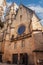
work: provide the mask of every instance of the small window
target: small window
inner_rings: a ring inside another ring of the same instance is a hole
[[[15,49],[17,45],[15,41],[14,46]]]
[[[22,9],[22,6],[20,6],[20,9]]]
[[[22,39],[21,47],[25,47],[24,39],[23,41]]]
[[[22,6],[20,6],[20,10],[22,13]]]
[[[2,29],[4,27],[4,23],[3,22],[2,23],[0,19],[0,28]]]
[[[22,15],[20,15],[20,21],[22,21]]]

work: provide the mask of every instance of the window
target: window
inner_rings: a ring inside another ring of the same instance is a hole
[[[22,8],[22,6],[20,6],[20,11]]]
[[[24,39],[23,41],[22,39],[21,47],[25,47]]]
[[[16,48],[16,42],[14,45],[14,48]]]
[[[4,27],[4,23],[3,22],[2,23],[0,19],[0,28],[2,29]]]
[[[17,45],[15,41],[14,46],[15,49]]]
[[[20,21],[22,21],[22,6],[20,6]]]
[[[22,21],[22,15],[20,15],[20,21]]]
[[[25,31],[25,26],[23,25],[19,27],[18,30],[18,34],[20,35],[24,33]]]
[[[20,11],[22,15],[22,6],[20,6]]]

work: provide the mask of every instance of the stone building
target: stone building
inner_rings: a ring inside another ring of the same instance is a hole
[[[4,11],[4,7],[6,7],[6,1],[4,0],[5,1],[1,0],[0,1],[0,61],[2,61],[2,59],[1,59],[3,54],[2,49],[2,47],[5,47],[2,45],[3,41],[4,30],[4,26],[3,17]]]
[[[43,30],[41,29],[43,29],[39,21],[40,21],[40,20],[35,13],[35,12],[28,8],[22,4],[18,7],[20,8],[17,7],[15,11],[15,3],[13,3],[9,8],[8,6],[8,10],[5,16],[5,22],[3,23],[4,25],[2,29],[0,29],[0,33],[4,33],[3,34],[2,37],[2,41],[0,41],[1,46],[0,55],[0,63],[1,61],[4,62],[16,64],[33,65],[43,65]],[[1,38],[1,34],[0,35]]]

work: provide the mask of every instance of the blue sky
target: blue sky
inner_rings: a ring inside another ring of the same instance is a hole
[[[43,25],[43,0],[7,0],[8,3],[13,2],[17,3],[19,5],[21,3],[35,11],[38,16],[41,20],[41,21]]]
[[[14,2],[18,4],[20,4],[21,1],[24,5],[34,4],[39,5],[41,5],[43,8],[43,0],[7,0],[7,2]]]

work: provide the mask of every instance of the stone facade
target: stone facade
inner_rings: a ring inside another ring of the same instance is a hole
[[[35,13],[35,12],[23,5],[21,5],[18,7],[20,8],[15,11],[14,8],[15,5],[14,4],[9,7],[10,9],[10,10],[6,16],[5,17],[6,21],[4,23],[4,27],[1,31],[3,32],[3,40],[4,41],[0,42],[2,45],[1,46],[1,50],[0,51],[3,52],[2,58],[2,62],[7,62],[17,64],[24,64],[28,65],[26,64],[33,65],[42,65],[43,61],[43,40],[42,27],[39,21],[40,21],[40,20]],[[24,30],[23,27],[19,32],[19,28],[22,26],[24,26]]]

